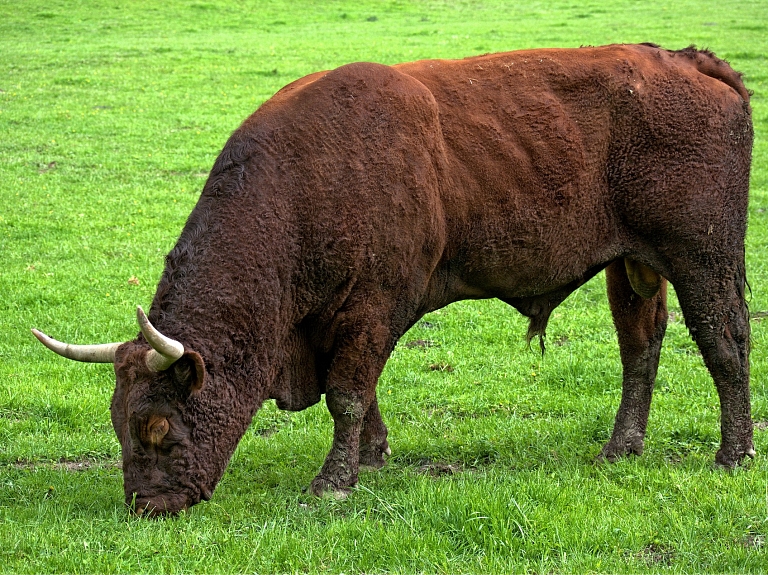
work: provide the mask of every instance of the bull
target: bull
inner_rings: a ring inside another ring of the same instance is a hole
[[[646,44],[520,51],[455,60],[427,60],[391,66],[360,62],[306,76],[279,90],[232,134],[215,162],[198,201],[166,263],[148,315],[138,308],[139,336],[125,343],[74,346],[34,333],[50,349],[72,360],[114,363],[116,386],[111,405],[111,420],[121,445],[126,503],[144,515],[174,514],[210,497],[238,443],[263,401],[272,398],[282,410],[302,410],[324,397],[334,423],[332,448],[310,487],[312,493],[345,495],[357,483],[360,466],[380,468],[391,451],[375,394],[377,380],[398,339],[425,314],[461,299],[499,298],[530,318],[528,338],[543,337],[550,313],[571,293],[603,269],[623,367],[622,395],[611,437],[599,455],[609,461],[628,454],[641,454],[667,314],[667,282],[674,284],[688,328],[715,383],[721,405],[721,443],[715,462],[731,467],[754,455],[749,393],[749,340],[744,251],[753,129],[748,94],[740,75],[711,52],[689,48],[673,52]]]

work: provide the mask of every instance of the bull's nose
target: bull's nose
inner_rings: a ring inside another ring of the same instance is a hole
[[[144,497],[136,498],[132,497],[127,502],[129,509],[138,516],[151,518],[176,515],[181,511],[187,508],[187,499],[183,496],[174,495],[172,496],[159,496],[148,498]]]

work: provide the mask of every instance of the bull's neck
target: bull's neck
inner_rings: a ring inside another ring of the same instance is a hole
[[[239,233],[230,237],[220,233],[207,221],[206,235],[201,237],[189,232],[190,223],[195,223],[191,217],[184,234],[166,260],[166,266],[150,311],[150,321],[164,334],[179,341],[202,356],[209,371],[226,379],[234,386],[268,387],[274,356],[286,334],[293,319],[289,316],[291,308],[290,273],[282,262],[267,253],[262,253],[252,245],[245,245]]]

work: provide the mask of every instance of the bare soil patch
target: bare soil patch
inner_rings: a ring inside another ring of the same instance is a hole
[[[88,459],[74,460],[66,458],[62,458],[57,461],[50,462],[40,461],[33,462],[25,461],[19,461],[12,465],[17,469],[24,470],[49,469],[71,472],[77,472],[86,471],[92,468],[120,468],[121,464],[119,460],[110,460]]]

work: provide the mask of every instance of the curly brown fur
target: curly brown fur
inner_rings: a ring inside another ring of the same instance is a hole
[[[118,349],[112,419],[123,450],[126,501],[152,514],[174,513],[210,496],[257,408],[270,397],[285,409],[303,409],[325,397],[334,421],[334,443],[311,489],[345,494],[357,480],[359,466],[380,467],[390,449],[375,397],[376,382],[398,338],[426,313],[462,299],[498,297],[530,318],[528,338],[544,334],[550,313],[572,292],[608,265],[608,290],[624,368],[622,400],[613,434],[602,455],[608,459],[641,452],[666,317],[666,280],[674,283],[686,321],[717,387],[722,407],[722,443],[716,461],[733,466],[753,452],[749,397],[749,327],[744,298],[744,243],[752,138],[749,95],[738,72],[706,50],[666,51],[654,45],[520,51],[459,60],[429,60],[392,66],[359,63],[301,78],[278,92],[236,130],[217,159],[199,200],[167,261],[149,316],[160,332],[184,344],[185,355],[176,367],[157,374],[146,369],[147,344],[141,336]]]

